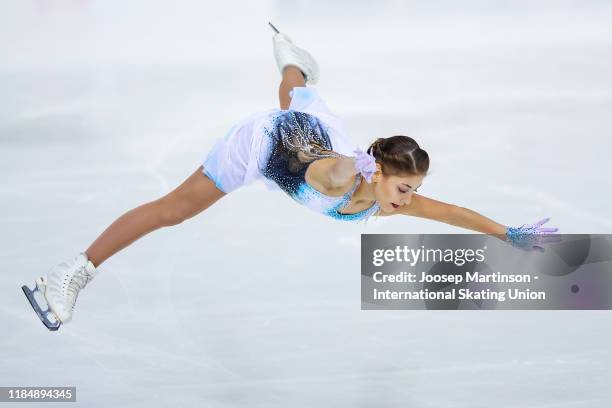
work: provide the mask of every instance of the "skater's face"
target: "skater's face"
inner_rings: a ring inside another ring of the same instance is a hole
[[[402,206],[411,204],[413,194],[422,184],[425,175],[405,175],[401,176],[389,175],[384,175],[377,164],[380,170],[376,172],[373,178],[373,184],[375,196],[378,203],[385,212],[393,212],[398,211]]]

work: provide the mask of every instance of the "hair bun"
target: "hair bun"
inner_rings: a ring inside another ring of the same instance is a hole
[[[371,155],[375,155],[375,151],[379,151],[380,148],[382,143],[385,141],[385,138],[377,138],[371,145],[367,152],[373,154]]]
[[[377,163],[380,163],[383,174],[400,175],[425,175],[429,167],[429,157],[426,151],[423,150],[413,138],[403,135],[397,135],[384,138],[377,138],[370,146],[366,152],[375,157]]]

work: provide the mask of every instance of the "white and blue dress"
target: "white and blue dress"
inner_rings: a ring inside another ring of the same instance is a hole
[[[314,188],[304,179],[309,163],[324,157],[352,156],[353,147],[342,124],[319,96],[315,88],[305,87],[295,87],[291,93],[291,104],[287,110],[274,109],[254,114],[233,126],[224,138],[218,140],[203,162],[204,173],[215,182],[216,187],[226,193],[260,179],[271,189],[283,191],[299,203],[317,212],[338,220],[349,221],[358,221],[365,220],[379,211],[378,202],[367,209],[354,214],[345,214],[341,212],[349,203],[353,193],[358,187],[362,179],[360,175],[356,176],[352,188],[345,194],[339,197],[327,196]]]

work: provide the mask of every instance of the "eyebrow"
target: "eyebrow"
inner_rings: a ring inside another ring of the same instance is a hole
[[[414,188],[412,186],[406,183],[401,183],[403,184],[409,187],[410,188]],[[417,187],[418,188],[419,188],[423,185],[422,184]]]

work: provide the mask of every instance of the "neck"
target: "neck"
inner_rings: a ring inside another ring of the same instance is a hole
[[[351,199],[355,203],[361,202],[365,202],[373,204],[375,200],[375,196],[374,192],[373,185],[367,182],[361,174],[357,174],[357,177],[361,177],[361,180],[359,186],[353,194]]]

